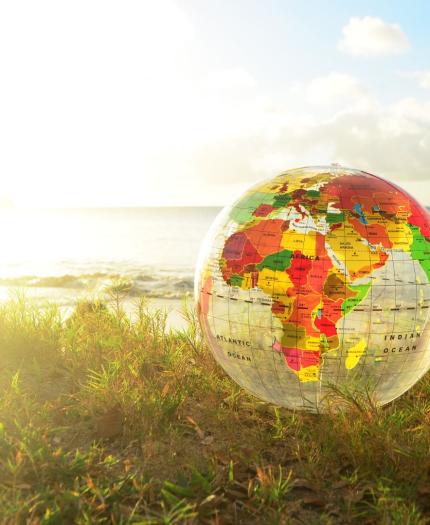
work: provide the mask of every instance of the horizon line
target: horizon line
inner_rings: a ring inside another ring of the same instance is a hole
[[[90,210],[99,209],[144,209],[153,208],[151,209],[162,208],[170,209],[173,208],[221,208],[225,206],[221,204],[219,205],[142,205],[138,206],[118,205],[92,206],[66,206],[62,207],[56,206],[18,206],[20,205],[12,206],[0,206],[0,210],[79,210],[92,209]]]

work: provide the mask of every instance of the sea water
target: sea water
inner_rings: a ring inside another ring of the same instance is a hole
[[[1,240],[0,255],[0,298],[4,300],[17,290],[23,290],[25,294],[41,300],[52,300],[64,305],[72,304],[79,297],[91,295],[102,295],[112,282],[120,278],[130,283],[130,296],[142,295],[158,299],[180,298],[192,294],[194,269],[200,245],[208,228],[220,209],[209,207],[185,207],[153,208],[62,209],[58,210],[0,209]]]

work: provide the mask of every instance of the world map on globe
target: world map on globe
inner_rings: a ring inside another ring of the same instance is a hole
[[[366,388],[378,404],[385,404],[409,389],[430,367],[429,335],[430,281],[430,215],[416,200],[394,184],[366,172],[335,166],[292,169],[253,187],[231,206],[225,208],[215,220],[202,248],[196,272],[195,288],[198,316],[206,339],[217,361],[237,383],[261,399],[292,408],[315,410],[322,408],[333,386],[346,387],[353,391]]]

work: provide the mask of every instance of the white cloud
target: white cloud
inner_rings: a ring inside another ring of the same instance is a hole
[[[413,194],[423,203],[430,205],[430,186],[423,181],[429,180],[430,150],[430,100],[423,103],[412,97],[400,99],[394,104],[384,104],[371,94],[353,77],[336,72],[326,76],[313,79],[301,89],[290,89],[287,99],[273,100],[265,106],[259,106],[257,94],[248,97],[246,105],[240,111],[232,104],[222,109],[224,102],[216,108],[215,113],[223,112],[218,139],[200,145],[197,149],[156,160],[155,164],[164,172],[177,170],[178,176],[197,182],[205,178],[211,203],[229,201],[232,192],[265,177],[272,176],[280,171],[298,166],[338,162],[343,165],[366,170],[395,181]],[[236,135],[222,135],[222,121],[228,127],[233,126],[237,131]],[[207,112],[201,117],[211,123],[213,117]],[[336,108],[327,113],[327,101]],[[245,126],[241,127],[245,114],[247,118]],[[371,103],[358,103],[363,98]]]
[[[323,103],[334,99],[361,96],[362,90],[358,83],[357,79],[347,74],[335,72],[331,72],[328,75],[317,77],[311,80],[307,88],[307,95],[310,102]]]
[[[278,171],[298,166],[336,162],[349,166],[370,171],[403,183],[407,186],[410,180],[424,180],[429,178],[430,152],[430,115],[425,119],[417,113],[410,100],[407,104],[400,102],[398,106],[386,107],[373,107],[366,110],[347,109],[334,115],[328,119],[304,123],[293,120],[280,126],[276,136],[269,137],[262,132],[250,136],[221,141],[202,147],[196,152],[188,156],[180,172],[187,173],[197,180],[200,174],[204,174],[208,184],[224,183],[228,181],[241,182],[251,182],[265,176],[274,175]],[[170,156],[166,161],[177,167],[177,160]],[[430,191],[425,195],[421,195],[430,205]]]
[[[183,102],[182,107],[174,109],[166,132],[169,140],[159,154],[148,154],[145,158],[156,201],[160,201],[157,187],[158,181],[163,181],[163,187],[175,187],[175,194],[166,192],[164,203],[209,204],[225,203],[249,184],[283,170],[297,166],[338,162],[344,165],[366,170],[393,180],[408,190],[411,180],[420,181],[410,187],[420,201],[430,205],[430,188],[421,182],[429,179],[430,151],[430,100],[422,102],[413,97],[403,98],[389,105],[377,99],[356,77],[339,72],[332,72],[286,90],[284,95],[268,96],[259,89],[251,74],[240,67],[205,74],[188,92],[175,99]]]
[[[425,122],[430,123],[430,100],[422,102],[412,97],[408,97],[399,100],[395,103],[389,106],[389,108],[392,114],[397,120],[402,119],[406,119],[410,122]]]
[[[403,118],[398,118],[391,108],[381,107],[377,110],[373,110],[365,113],[347,112],[337,115],[333,119],[319,124],[308,131],[308,139],[315,144],[328,139],[331,145],[332,158],[342,164],[367,170],[398,181],[407,186],[410,179],[425,179],[429,177],[428,166],[430,159],[430,120],[418,122],[414,115],[404,114]],[[429,199],[429,193],[420,197]]]
[[[337,72],[331,72],[329,74],[312,79],[305,89],[307,100],[312,104],[325,106],[332,113],[348,105],[358,109],[367,107],[373,103],[372,97],[356,78],[348,74]]]
[[[352,17],[342,30],[342,36],[338,44],[338,48],[342,51],[354,55],[370,56],[371,55],[384,55],[401,53],[406,51],[410,48],[410,44],[406,35],[398,24],[391,24],[375,17],[366,16],[364,17]]]
[[[430,89],[430,70],[424,70],[420,71],[416,71],[411,73],[407,73],[406,76],[409,76],[418,80],[418,82],[419,86],[423,88]]]

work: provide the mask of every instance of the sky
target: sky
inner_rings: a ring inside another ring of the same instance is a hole
[[[21,1],[0,1],[0,206],[37,207],[141,206],[226,205],[254,182],[298,166],[338,163],[374,173],[399,184],[426,205],[430,205],[430,3],[425,0],[398,1],[232,0],[127,0]]]

